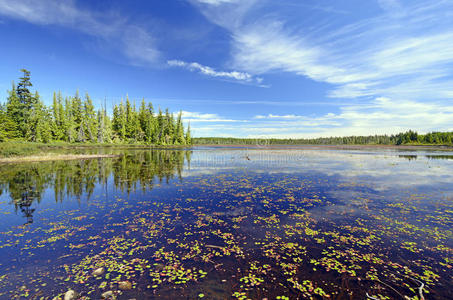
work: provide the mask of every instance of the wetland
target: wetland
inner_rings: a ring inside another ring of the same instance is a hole
[[[102,155],[94,159],[32,162],[0,165],[0,299],[102,299],[425,299],[448,299],[453,289],[453,152],[448,151],[381,148],[347,149],[295,146],[277,147],[220,147],[200,146],[189,149],[80,149],[78,155]]]

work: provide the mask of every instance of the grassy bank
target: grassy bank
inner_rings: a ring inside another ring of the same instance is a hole
[[[62,147],[65,145],[57,144],[47,144],[35,143],[16,141],[9,142],[4,142],[0,143],[0,158],[9,158],[13,157],[24,156],[37,155],[41,153],[48,153],[49,151],[57,149]]]
[[[99,154],[67,154],[45,153],[47,154],[37,155],[17,156],[5,158],[0,158],[0,164],[18,163],[25,162],[53,161],[70,160],[82,160],[98,158],[110,158],[119,157],[119,155]]]
[[[171,149],[176,148],[184,148],[188,146],[180,145],[156,145],[134,144],[106,144],[84,143],[67,143],[63,142],[47,143],[39,143],[20,141],[10,141],[6,142],[0,142],[0,158],[26,157],[31,156],[43,156],[48,154],[51,152],[61,150],[65,150],[89,148],[160,148]]]

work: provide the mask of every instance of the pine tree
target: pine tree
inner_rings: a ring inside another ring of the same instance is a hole
[[[102,109],[103,117],[103,131],[104,143],[111,143],[112,141],[112,123],[106,112],[105,106],[103,110]]]
[[[180,111],[177,118],[176,125],[176,131],[175,138],[176,136],[175,144],[177,144],[181,145],[185,144],[184,130],[182,120],[182,111]]]
[[[18,125],[14,121],[7,113],[6,108],[5,108],[1,105],[0,112],[0,142],[6,141],[6,140],[19,138],[21,135]]]
[[[6,113],[9,118],[15,124],[13,125],[19,132],[19,137],[24,137],[21,125],[24,122],[23,117],[22,105],[19,100],[14,82],[12,82],[12,87],[10,91],[8,91],[8,96],[6,106]]]
[[[64,111],[62,103],[62,99],[61,92],[56,93],[55,91],[53,95],[52,116],[52,135],[54,140],[63,140],[65,135],[64,124]]]
[[[128,96],[126,96],[126,137],[127,139],[136,141],[138,137],[138,126],[139,128],[138,117],[136,111],[135,104],[132,106]]]
[[[146,107],[145,101],[143,97],[139,110],[138,117],[140,140],[141,141],[149,142],[150,132],[149,127],[151,123],[147,121],[153,116],[151,116],[149,111]]]
[[[185,140],[187,145],[191,145],[192,143],[191,133],[190,126],[190,122],[189,122],[186,134]]]
[[[65,110],[64,127],[66,135],[66,141],[71,143],[75,141],[76,137],[76,125],[73,114],[72,103],[72,99],[70,98],[66,98],[65,101]]]
[[[29,89],[29,87],[32,87],[32,84],[30,80],[30,72],[25,69],[21,69],[21,73],[22,71],[24,76],[19,78],[20,80],[17,86],[16,93],[18,98],[19,104],[17,108],[17,121],[23,136],[25,137],[27,135],[27,131],[29,127],[28,124],[31,113],[36,100]]]
[[[133,138],[135,142],[142,142],[144,138],[144,133],[141,128],[140,123],[139,116],[136,110],[136,106],[135,102],[134,102],[131,119],[130,121],[132,125],[133,129]]]
[[[157,117],[157,122],[155,130],[155,137],[154,139],[156,144],[161,145],[164,143],[164,132],[165,128],[164,117],[161,109],[159,107],[159,111]]]
[[[158,131],[157,129],[158,123],[157,125],[157,120],[154,115],[154,109],[152,103],[148,103],[148,118],[146,130],[145,129],[146,141],[150,144],[156,144],[157,142],[157,136],[156,132]]]
[[[91,99],[87,92],[86,94],[85,99],[85,100],[83,104],[83,121],[84,125],[85,135],[91,142],[96,142],[98,139],[97,132],[98,128],[98,124],[96,113]]]
[[[82,122],[83,120],[83,114],[82,101],[80,97],[79,96],[79,92],[77,89],[75,96],[71,98],[71,113],[73,125],[75,126],[74,129],[77,135],[76,140],[80,142],[81,141],[85,139],[85,135]]]
[[[63,103],[63,97],[61,93],[61,91],[59,91],[57,95],[57,101],[59,117],[58,116],[59,122],[58,126],[59,140],[64,140],[65,136],[66,129],[65,110]]]
[[[49,112],[40,99],[38,92],[37,91],[33,97],[34,98],[33,102],[34,104],[30,110],[26,130],[26,140],[34,142],[42,142],[46,143],[50,142],[52,138],[51,127],[51,117]]]
[[[104,124],[105,126],[104,117],[104,111],[102,110],[98,110],[97,115],[97,125],[98,123],[97,132],[97,142],[100,143],[104,143],[105,137],[105,131]]]
[[[122,99],[119,105],[115,105],[113,111],[113,118],[112,123],[114,134],[114,140],[117,142],[121,142],[125,140],[126,134],[126,115]]]

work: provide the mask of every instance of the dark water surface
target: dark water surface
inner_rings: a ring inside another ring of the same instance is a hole
[[[31,163],[0,166],[0,299],[52,299],[72,289],[83,299],[101,299],[103,293],[108,292],[118,299],[264,299],[366,299],[368,295],[377,299],[418,299],[450,299],[453,292],[453,153],[429,151],[363,150],[316,150],[293,147],[289,149],[201,148],[190,150],[123,150],[119,158]]]

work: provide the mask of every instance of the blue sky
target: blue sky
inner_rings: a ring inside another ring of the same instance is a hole
[[[453,129],[453,1],[351,0],[337,1],[317,0],[145,0],[141,1],[21,0],[0,0],[0,99],[4,102],[12,80],[17,80],[23,67],[31,71],[33,85],[40,93],[45,103],[50,104],[53,91],[60,90],[66,95],[73,95],[78,88],[81,93],[88,92],[98,106],[106,99],[110,107],[127,95],[138,102],[144,97],[155,105],[175,111],[183,110],[185,122],[190,121],[194,136],[278,137],[307,137],[394,133],[409,129],[424,132]]]

